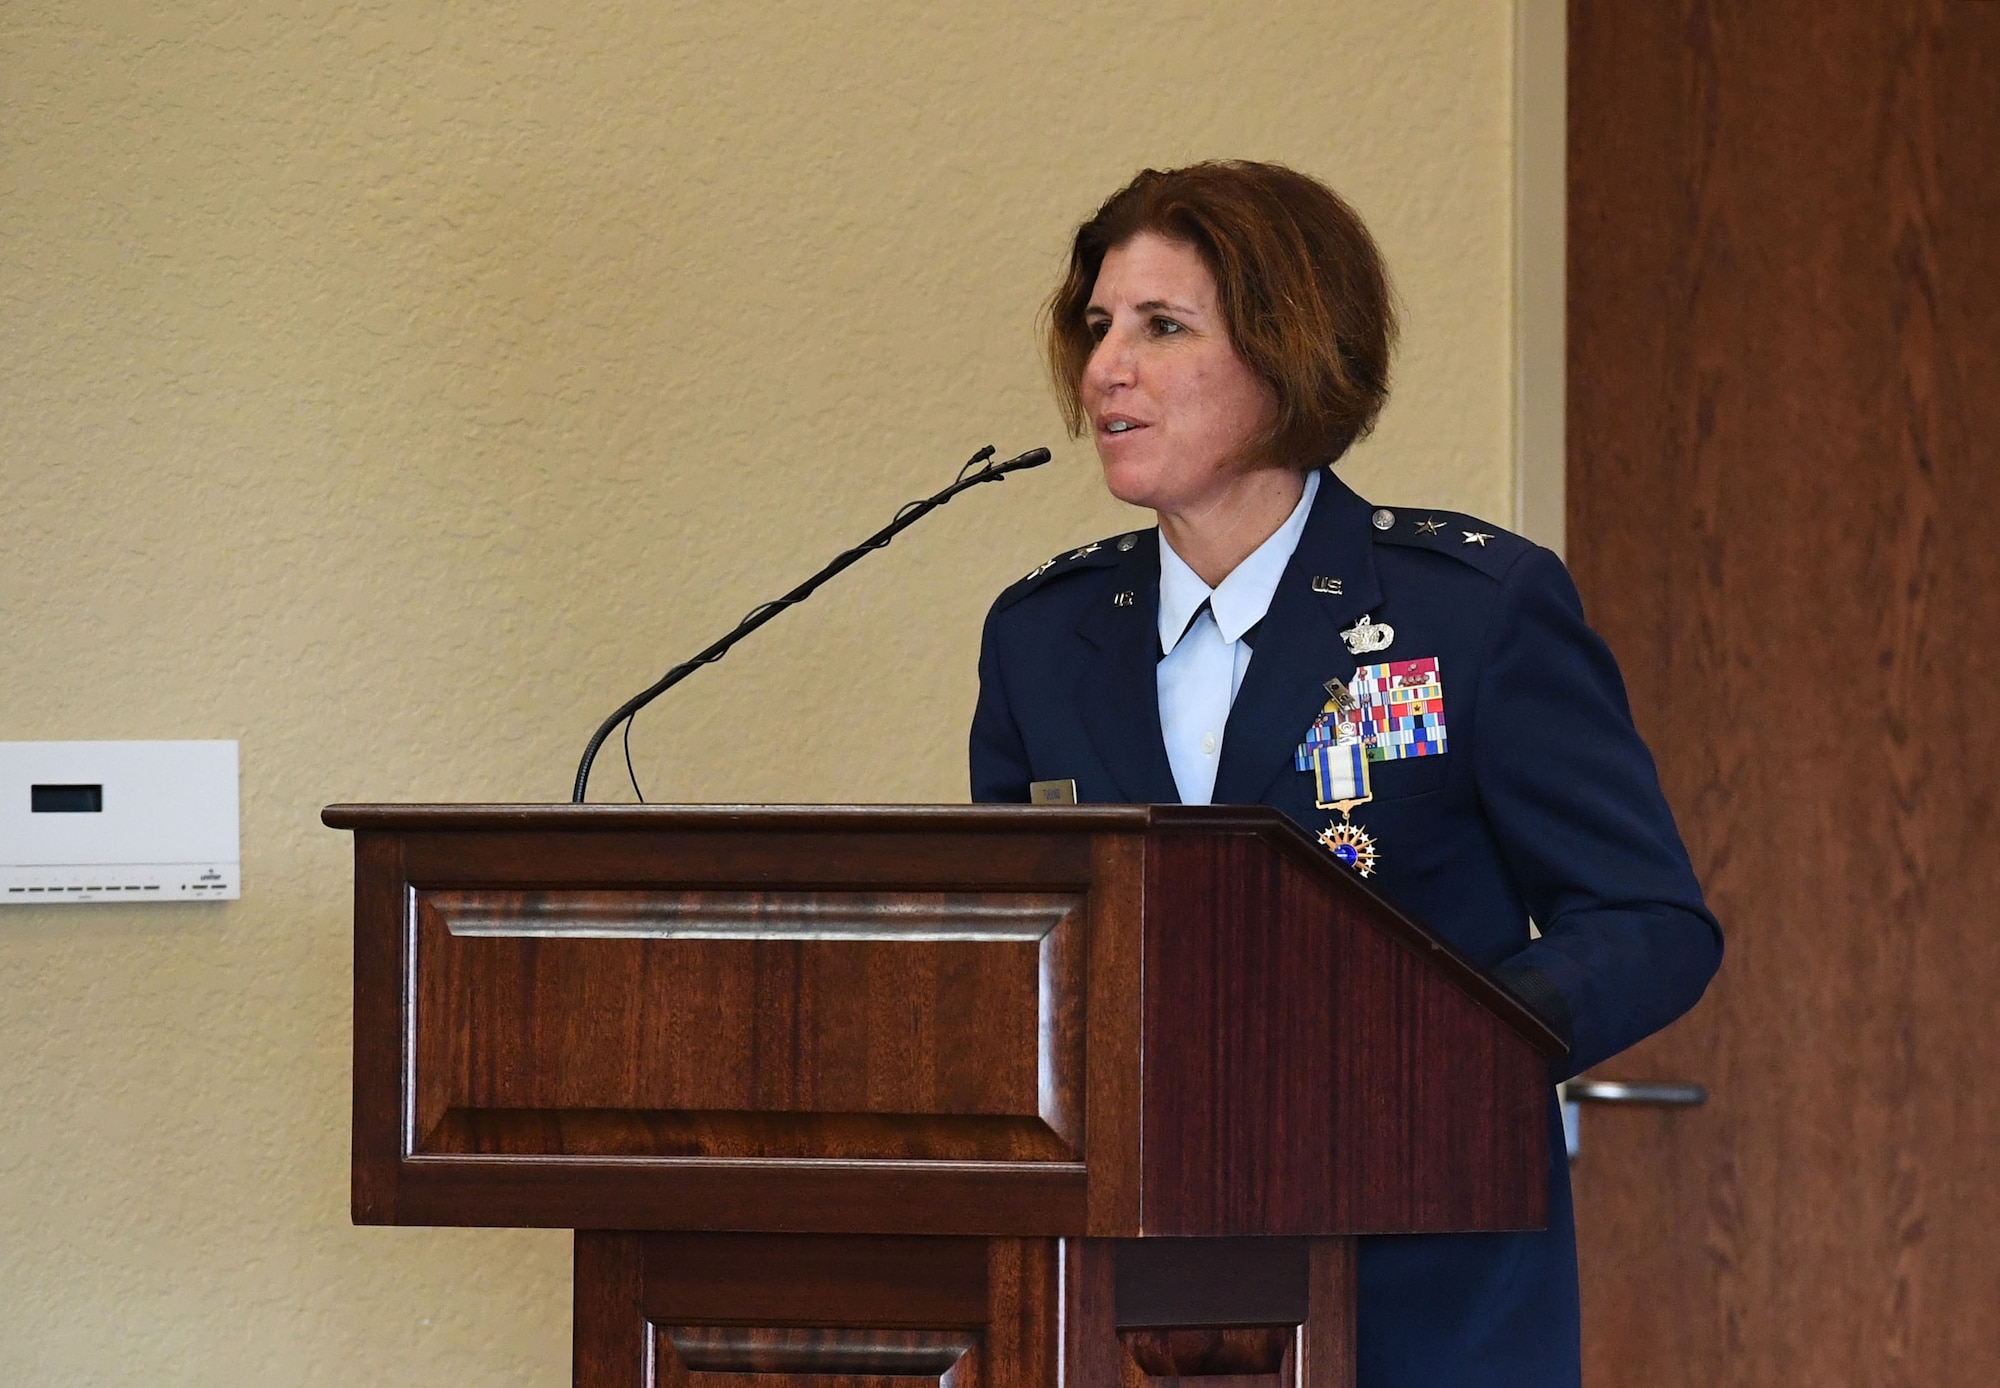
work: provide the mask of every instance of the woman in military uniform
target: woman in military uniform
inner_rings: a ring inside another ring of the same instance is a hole
[[[1330,470],[1382,408],[1395,329],[1387,280],[1373,241],[1353,211],[1321,183],[1276,165],[1229,162],[1143,173],[1080,227],[1049,312],[1048,351],[1056,392],[1073,434],[1091,433],[1111,493],[1157,514],[1158,526],[1068,550],[1001,594],[986,621],[970,750],[974,800],[1025,801],[1035,780],[1073,780],[1080,802],[1266,803],[1302,825],[1376,889],[1488,969],[1571,1043],[1565,1073],[1578,1073],[1669,1023],[1696,1002],[1719,963],[1722,944],[1629,711],[1620,675],[1556,555],[1483,520],[1440,509],[1372,506]],[[1552,1089],[1548,1228],[1541,1232],[1363,1240],[1359,1278],[1359,1384],[1560,1386],[1580,1381],[1578,1290],[1568,1173]]]

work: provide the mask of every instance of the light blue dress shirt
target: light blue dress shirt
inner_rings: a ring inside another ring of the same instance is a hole
[[[1318,469],[1307,474],[1302,497],[1286,521],[1212,590],[1161,537],[1159,627],[1162,657],[1156,672],[1160,720],[1168,758],[1182,804],[1210,804],[1228,715],[1254,651],[1242,636],[1263,619],[1304,527],[1320,482]]]

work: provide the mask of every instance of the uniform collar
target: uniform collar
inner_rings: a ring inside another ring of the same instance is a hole
[[[1322,472],[1299,535],[1269,603],[1266,619],[1225,728],[1213,803],[1256,803],[1292,762],[1293,751],[1325,701],[1324,680],[1351,676],[1354,664],[1339,631],[1380,604],[1370,506],[1330,472]],[[1081,667],[1073,694],[1089,734],[1125,800],[1136,803],[1172,803],[1178,798],[1160,727],[1157,690],[1158,624],[1162,567],[1157,530],[1141,531],[1121,557],[1101,595],[1081,616],[1076,631],[1095,649]]]
[[[1162,533],[1160,540],[1160,601],[1158,627],[1162,654],[1171,652],[1206,601],[1225,643],[1234,643],[1264,618],[1305,527],[1320,486],[1321,473],[1317,470],[1307,474],[1301,498],[1283,524],[1230,572],[1218,585],[1211,589],[1173,549]]]
[[[1349,678],[1356,664],[1339,633],[1382,602],[1374,561],[1375,537],[1371,506],[1328,470],[1273,595],[1249,665],[1226,724],[1213,797],[1214,803],[1255,803],[1261,801],[1280,774],[1293,768],[1293,752],[1326,700],[1325,680]]]

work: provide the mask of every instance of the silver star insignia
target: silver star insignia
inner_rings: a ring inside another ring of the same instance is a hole
[[[1094,542],[1086,546],[1078,549],[1067,556],[1071,560],[1075,560],[1095,552],[1101,548],[1101,543]]]
[[[1039,565],[1025,576],[1028,579],[1034,579],[1046,572],[1058,562],[1058,558],[1052,558]]]
[[[1432,517],[1416,524],[1415,528],[1418,533],[1435,536],[1444,528],[1442,523],[1437,521]]]
[[[1484,532],[1464,531],[1464,544],[1478,544],[1483,548],[1492,535]]]

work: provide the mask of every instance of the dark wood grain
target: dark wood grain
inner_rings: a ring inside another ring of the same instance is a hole
[[[1293,1354],[1297,1325],[1274,1325],[1128,1330],[1119,1332],[1122,1347],[1135,1368],[1147,1379],[1188,1377],[1277,1384],[1290,1381],[1294,1373]]]
[[[1072,1147],[1039,1118],[954,1114],[807,1113],[577,1108],[508,1109],[483,1105],[445,1109],[418,1149],[425,1154],[748,1159],[813,1158],[937,1162],[1049,1162],[1074,1166]]]
[[[740,1388],[769,1384],[1131,1385],[1199,1377],[1215,1388],[1338,1388],[1352,1381],[1354,1258],[1346,1239],[1133,1239],[1143,1235],[1329,1235],[1360,1231],[1523,1227],[1542,1218],[1546,1065],[1560,1043],[1508,993],[1330,861],[1292,824],[1263,808],[772,810],[347,807],[326,816],[357,831],[356,1217],[387,1222],[574,1226],[577,1240],[578,1382]]]
[[[2000,1140],[2000,1033],[1990,1015],[2000,983],[2000,854],[1994,851],[2000,710],[2000,337],[2000,5],[1941,1],[1747,6],[1688,0],[1671,6],[1571,5],[1569,555],[1593,621],[1615,648],[1707,891],[1730,936],[1724,969],[1702,1009],[1602,1073],[1704,1083],[1711,1103],[1692,1114],[1587,1110],[1576,1177],[1589,1381],[1606,1385],[1977,1384],[2000,1382],[2000,1322],[1991,1314]]]
[[[1369,906],[1320,874],[1300,871],[1277,844],[1259,835],[1160,831],[1149,856],[1146,931],[1144,1232],[1193,1235],[1436,1231],[1539,1226],[1546,1217],[1547,1056],[1398,933],[1382,930]]]
[[[1354,1382],[1354,1241],[1350,1239],[1177,1239],[1087,1240],[1071,1244],[1067,1327],[1072,1381],[1142,1388],[1195,1377],[1212,1388],[1346,1388]]]
[[[1262,808],[737,811],[732,809],[332,809],[328,820],[358,825],[357,987],[368,997],[368,1068],[356,1114],[374,1114],[374,1145],[356,1143],[357,1191],[380,1191],[358,1218],[570,1227],[969,1234],[1307,1233],[1515,1226],[1539,1220],[1540,1179],[1498,1201],[1540,1152],[1543,1060],[1557,1044],[1507,993],[1331,863],[1290,823]]]
[[[1121,1382],[1128,1358],[1119,1339],[1116,1314],[1117,1242],[1107,1239],[1092,1238],[1063,1240],[1065,1313],[1061,1327],[1065,1384],[1108,1385]]]
[[[1118,1327],[1149,1327],[1299,1324],[1308,1316],[1310,1241],[1302,1238],[1149,1238],[1116,1243],[1115,1319]]]
[[[652,1331],[643,1312],[646,1270],[643,1238],[637,1234],[584,1231],[574,1236],[572,1388],[652,1388]]]
[[[684,1320],[697,1323],[761,1318],[771,1324],[868,1324],[964,1328],[981,1326],[991,1306],[987,1240],[975,1238],[838,1237],[741,1234],[689,1234],[652,1237],[647,1242],[645,1313],[656,1321]]]
[[[357,836],[354,894],[354,993],[351,1218],[359,1225],[397,1222],[397,1182],[404,1146],[402,1127],[404,986],[407,975],[402,920],[405,877],[401,837],[382,835]]]
[[[1094,839],[1088,966],[1087,1116],[1086,1151],[1088,1174],[1086,1227],[1082,1231],[1099,1237],[1134,1232],[1141,1227],[1140,1161],[1142,1137],[1140,1090],[1143,1017],[1141,967],[1145,902],[1145,840],[1130,834],[1101,834]]]
[[[1024,1385],[1055,1385],[1063,1382],[1062,1329],[1066,1314],[1066,1291],[1062,1277],[1064,1252],[1062,1241],[1049,1239],[994,1239],[988,1241],[988,1304],[982,1371],[987,1382]]]
[[[1370,916],[1381,930],[1404,939],[1490,1009],[1555,1055],[1562,1045],[1541,1019],[1444,941],[1375,893],[1354,874],[1336,869],[1299,826],[1265,806],[1108,805],[1045,807],[985,805],[685,806],[343,804],[325,807],[321,819],[331,827],[402,838],[411,882],[419,886],[521,888],[554,885],[646,888],[669,882],[702,882],[751,890],[778,884],[810,883],[825,888],[894,886],[922,892],[973,882],[998,890],[1087,886],[1097,868],[1090,857],[1104,840],[1161,829],[1263,836]]]
[[[1084,1227],[1084,1170],[1082,1164],[911,1162],[764,1159],[726,1162],[660,1158],[559,1159],[542,1154],[524,1158],[417,1156],[403,1160],[398,1175],[397,1223],[521,1227],[681,1230],[731,1229],[824,1233],[889,1230],[918,1234],[1060,1234]]]
[[[433,899],[451,904],[454,892],[417,892],[416,1151],[532,1152],[549,1135],[570,1155],[1081,1160],[1084,925],[1074,911],[1060,912],[1041,939],[925,939],[903,927],[937,924],[921,894],[845,893],[835,897],[844,930],[876,911],[883,922],[875,939],[501,938],[453,934]],[[515,898],[540,930],[556,929],[573,895],[549,891]],[[601,892],[577,891],[574,909],[591,930],[616,928]],[[485,928],[504,928],[506,914],[488,902]],[[999,912],[1019,896],[972,897]]]
[[[802,1380],[832,1388],[912,1388],[927,1383],[943,1388],[965,1388],[980,1381],[976,1363],[979,1338],[967,1332],[853,1328],[793,1327],[770,1329],[735,1326],[660,1326],[658,1382],[692,1388],[744,1388]]]
[[[959,1388],[1037,1388],[1055,1381],[1060,1307],[1059,1246],[1054,1240],[698,1235],[610,1235],[578,1247],[578,1364],[648,1365],[632,1382],[700,1388],[776,1388],[791,1383],[881,1388],[927,1381]],[[604,1346],[585,1346],[585,1336],[604,1336]],[[627,1353],[635,1339],[644,1343],[645,1355]]]
[[[1300,1337],[1302,1382],[1313,1385],[1346,1385],[1354,1383],[1357,1371],[1356,1347],[1358,1324],[1356,1299],[1359,1241],[1352,1238],[1312,1239],[1309,1252],[1308,1317]]]
[[[1236,1388],[1345,1388],[1352,1383],[1353,1261],[1351,1240],[1174,1240],[1156,1250],[1145,1241],[687,1234],[584,1234],[577,1243],[577,1382],[587,1388],[621,1388],[640,1383],[709,1388],[834,1382],[849,1388],[892,1388],[895,1380],[1037,1388],[1056,1383],[1142,1385],[1189,1377]],[[1125,1326],[1116,1312],[1119,1281],[1143,1289],[1132,1306],[1166,1322]],[[1247,1299],[1213,1284],[1244,1278],[1260,1289]]]

